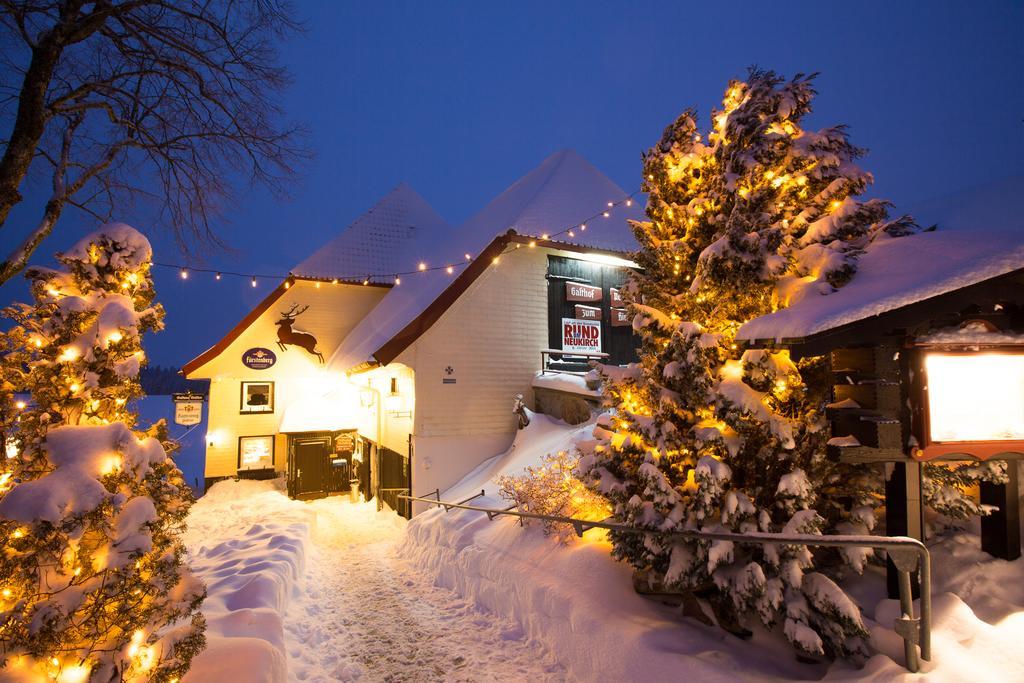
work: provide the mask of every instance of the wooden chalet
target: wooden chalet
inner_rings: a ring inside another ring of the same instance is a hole
[[[1013,560],[1021,555],[1017,461],[1024,457],[1024,235],[1016,231],[951,230],[926,232],[902,238],[884,238],[867,248],[853,281],[833,294],[808,296],[786,308],[746,323],[737,337],[749,346],[787,348],[793,357],[827,356],[831,365],[833,402],[828,409],[832,438],[827,449],[830,458],[886,468],[886,533],[923,539],[922,466],[927,462],[1003,460],[1008,464],[1009,480],[1005,485],[981,484],[980,501],[998,509],[982,519],[982,548],[994,556]]]

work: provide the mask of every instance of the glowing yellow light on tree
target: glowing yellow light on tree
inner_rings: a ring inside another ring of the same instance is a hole
[[[41,348],[43,344],[41,339],[37,338],[36,338],[33,343],[37,348]]]
[[[103,460],[100,470],[102,475],[108,475],[118,470],[121,464],[121,458],[115,455],[111,455]]]
[[[113,331],[107,338],[108,343],[115,343],[120,342],[123,338],[123,334],[119,331]]]
[[[750,193],[749,189],[745,187],[741,187],[738,192],[741,198],[746,198],[748,197]]]
[[[770,170],[769,170],[764,173],[764,178],[767,180],[771,180],[775,177],[774,171]]]
[[[77,383],[74,383],[69,386],[70,393],[76,393],[79,391],[80,387]]]
[[[14,539],[19,539],[25,536],[25,530],[18,528],[13,531],[11,535]]]
[[[61,355],[61,360],[67,361],[71,361],[75,360],[78,356],[78,352],[75,348],[71,347],[66,347],[63,351]]]
[[[26,407],[26,402],[20,400],[15,403],[15,407],[19,410],[24,410]]]
[[[84,664],[71,664],[73,665],[64,666],[56,678],[56,683],[84,683],[88,680],[91,673],[91,666]]]
[[[775,385],[778,390],[783,391],[787,388],[787,383],[783,380],[780,380],[776,381]]]
[[[56,297],[59,296],[60,292],[56,289],[51,287],[47,289],[47,293],[52,297]]]
[[[830,204],[830,208],[834,211],[840,208],[842,204],[843,203],[839,200],[833,200]]]

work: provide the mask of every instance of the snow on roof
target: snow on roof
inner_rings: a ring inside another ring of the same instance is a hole
[[[361,280],[369,274],[378,275],[369,279],[378,282],[392,282],[391,273],[406,271],[424,256],[430,245],[438,242],[439,238],[450,231],[450,227],[419,194],[407,184],[402,183],[338,235],[292,269],[293,274],[300,277],[331,279]]]
[[[537,236],[558,233],[604,210],[609,202],[620,202],[629,195],[573,150],[562,150],[548,157],[540,165],[518,180],[445,238],[436,241],[421,259],[431,267],[462,263],[466,254],[476,257],[495,237],[512,229],[521,234]],[[329,361],[330,369],[346,371],[362,363],[374,360],[373,354],[419,316],[453,281],[453,276],[440,270],[414,274],[392,289],[343,341]],[[612,210],[609,218],[600,217],[589,222],[586,231],[576,231],[576,236],[559,235],[558,239],[572,244],[615,251],[634,250],[636,246],[627,219],[643,220],[644,216],[640,201],[634,201],[632,207],[620,206]],[[399,270],[408,270],[416,266],[414,262]],[[464,270],[466,265],[454,266],[457,272]]]
[[[750,321],[740,328],[736,338],[741,341],[800,339],[962,288],[992,278],[1024,268],[1024,234],[1021,230],[1005,231],[957,230],[953,229],[880,240],[874,243],[860,259],[857,273],[850,283],[836,292],[825,295],[810,295],[789,307]]]
[[[567,149],[552,154],[533,170],[515,182],[457,229],[454,235],[457,245],[465,244],[464,250],[478,251],[496,235],[512,229],[521,234],[535,236],[557,233],[576,225],[607,208],[608,202],[620,202],[630,195],[575,151]],[[581,245],[619,251],[632,251],[638,247],[627,223],[628,219],[641,220],[645,218],[641,203],[637,201],[630,207],[620,206],[610,211],[610,218],[599,217],[589,221],[585,231],[576,230],[575,237],[561,235],[557,238]]]

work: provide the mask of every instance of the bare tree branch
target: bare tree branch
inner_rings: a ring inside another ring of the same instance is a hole
[[[298,164],[309,156],[300,144],[302,129],[282,124],[278,98],[288,83],[287,73],[277,64],[276,42],[298,29],[286,0],[0,0],[0,41],[20,45],[24,64],[0,77],[0,92],[18,92],[16,112],[8,122],[0,109],[0,124],[11,126],[0,167],[0,230],[13,207],[23,200],[19,190],[35,163],[48,165],[63,185],[48,199],[40,222],[0,267],[0,284],[17,273],[55,224],[65,206],[72,206],[103,217],[139,198],[158,203],[159,225],[170,230],[183,249],[220,244],[214,226],[236,192],[239,179],[281,194]]]

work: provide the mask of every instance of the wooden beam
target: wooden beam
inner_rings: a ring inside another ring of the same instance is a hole
[[[1007,560],[1014,560],[1021,557],[1021,523],[1018,492],[1018,461],[1007,461],[1008,479],[1007,484],[980,483],[980,500],[982,504],[997,506],[998,510],[981,518],[981,549],[995,557]]]
[[[892,473],[886,478],[885,489],[886,513],[886,536],[907,536],[924,541],[923,510],[921,488],[922,464],[915,461],[892,463]],[[899,595],[898,574],[891,560],[887,560],[887,591],[890,599],[897,599]],[[915,597],[920,590],[915,577],[913,585]]]

